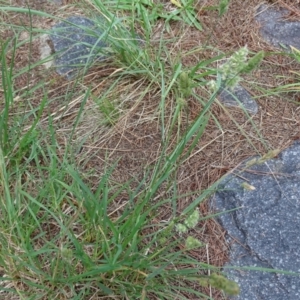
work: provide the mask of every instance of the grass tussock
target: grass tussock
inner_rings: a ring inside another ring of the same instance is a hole
[[[295,48],[293,56],[275,52],[265,44],[260,50],[249,32],[249,9],[242,10],[237,0],[227,1],[109,1],[85,0],[81,1],[67,1],[62,7],[35,1],[1,1],[0,16],[1,76],[0,95],[0,262],[0,299],[224,299],[239,292],[238,285],[224,277],[220,269],[228,258],[228,249],[222,228],[212,217],[214,213],[206,201],[217,188],[217,181],[244,159],[254,154],[262,155],[273,149],[285,147],[300,135],[296,128],[298,104],[296,93],[299,88],[298,52]],[[45,63],[55,59],[55,52],[41,58],[41,38],[48,34],[52,25],[73,14],[86,15],[94,20],[110,43],[105,51],[111,55],[105,60],[83,65],[75,78],[68,80],[56,73],[54,68],[45,69]],[[253,92],[261,107],[258,116],[252,116],[243,108],[226,108],[217,100],[222,87],[233,88],[240,81]],[[239,36],[232,24],[237,7],[245,23]],[[285,121],[281,124],[277,123],[278,114]],[[293,66],[293,73],[288,72],[286,65]],[[257,1],[252,0],[248,6],[254,7]]]

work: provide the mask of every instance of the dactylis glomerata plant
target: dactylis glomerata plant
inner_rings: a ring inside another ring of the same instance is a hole
[[[263,59],[265,54],[264,51],[261,51],[248,60],[248,56],[249,52],[247,46],[241,48],[237,51],[219,68],[218,72],[221,77],[221,88],[227,88],[233,90],[238,84],[241,80],[240,74],[244,74],[249,73],[257,67]],[[215,80],[212,80],[207,83],[210,89],[215,92],[217,88],[217,84]]]
[[[180,234],[186,233],[189,229],[192,229],[196,227],[199,221],[200,217],[199,211],[197,208],[192,214],[185,219],[183,224],[181,223],[177,224],[176,227],[177,232]],[[194,249],[197,248],[204,246],[204,244],[202,242],[195,238],[191,236],[189,236],[186,238],[185,245],[185,249],[188,250]]]
[[[222,290],[226,293],[230,295],[239,295],[239,286],[233,281],[228,279],[220,274],[213,273],[210,275],[200,275],[197,279],[200,285],[205,287],[207,286],[211,286],[217,289]],[[181,234],[186,233],[190,229],[195,228],[199,222],[200,218],[199,210],[197,208],[193,213],[186,218],[183,223],[176,224],[176,230]],[[187,236],[185,243],[185,249],[190,250],[204,246],[202,242],[191,236]]]
[[[185,233],[189,230],[188,229],[196,228],[194,227],[198,224],[200,217],[199,211],[197,208],[192,214],[185,219],[184,224],[182,224],[180,223],[176,225],[176,230],[177,230],[179,234]]]

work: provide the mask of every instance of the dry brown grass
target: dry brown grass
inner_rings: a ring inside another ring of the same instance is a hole
[[[264,154],[269,149],[285,149],[295,140],[300,138],[300,131],[299,96],[296,92],[283,95],[265,96],[258,88],[273,88],[287,84],[298,79],[289,71],[299,71],[299,64],[294,63],[291,58],[276,54],[266,57],[260,68],[247,78],[243,84],[252,95],[256,97],[260,107],[257,115],[253,116],[252,120],[264,138],[264,142],[258,137],[253,127],[242,111],[235,108],[225,108],[215,103],[212,112],[222,127],[220,127],[211,119],[202,138],[191,154],[177,170],[178,194],[193,194],[179,199],[178,204],[179,212],[196,198],[200,191],[207,188],[248,157],[259,153]],[[75,146],[82,137],[87,137],[85,142],[78,150],[77,165],[85,175],[93,168],[95,175],[86,179],[96,185],[105,171],[105,166],[118,162],[112,178],[116,182],[123,183],[133,178],[133,186],[137,185],[144,176],[146,169],[157,161],[161,152],[161,134],[158,107],[160,101],[159,86],[146,91],[147,84],[145,80],[132,77],[123,79],[111,97],[122,98],[121,117],[114,126],[105,126],[99,122],[102,117],[92,98],[88,99],[84,111],[83,117],[78,127],[73,141]],[[277,51],[262,39],[259,33],[259,25],[254,20],[257,7],[263,2],[259,0],[232,0],[228,12],[222,19],[218,18],[217,13],[206,9],[210,5],[216,5],[218,1],[208,0],[200,3],[198,14],[205,31],[200,32],[193,28],[172,22],[169,37],[180,37],[178,42],[169,46],[170,54],[182,53],[184,66],[191,66],[218,53],[218,50],[229,53],[247,44],[250,51],[256,52],[260,50]],[[116,67],[109,65],[105,67],[91,69],[81,86],[77,85],[71,99],[65,97],[67,91],[71,89],[73,84],[60,77],[53,71],[45,71],[42,66],[34,68],[15,79],[15,87],[21,94],[43,80],[44,86],[30,94],[32,107],[38,106],[45,89],[51,102],[41,124],[47,124],[49,112],[57,123],[56,134],[63,152],[83,98],[79,92],[90,87],[94,97],[99,96],[115,79],[114,75],[119,71]],[[210,219],[199,223],[199,229],[194,231],[193,235],[208,245],[203,249],[191,251],[191,255],[201,261],[221,267],[228,259],[228,246],[225,241],[225,233],[218,223]],[[32,45],[26,44],[18,48],[15,60],[15,67],[17,71],[39,59],[38,40],[33,39]],[[30,20],[23,15],[10,13],[5,16],[6,22],[24,26],[31,26],[46,29],[53,25],[53,20],[35,17]],[[74,13],[73,5],[58,9],[53,5],[41,4],[37,1],[28,1],[33,9],[40,9],[63,18]],[[186,113],[182,119],[182,131],[200,113],[201,105],[196,101],[189,98]],[[291,10],[291,17],[295,16],[299,19],[300,12],[299,1],[267,1]],[[158,215],[155,222],[168,221],[171,215],[171,208],[166,206]],[[213,50],[206,50],[195,54],[185,55],[190,49],[205,44],[211,45]],[[166,109],[166,123],[168,123],[174,104],[171,96]],[[204,217],[211,213],[208,204],[204,203],[199,207]],[[223,299],[220,292],[205,290],[217,299]],[[6,30],[1,32],[3,40],[13,35],[12,31]],[[170,149],[176,144],[176,131],[172,142]],[[124,201],[121,196],[114,209]],[[21,1],[12,1],[14,5],[21,5]],[[159,25],[154,34],[154,40],[159,30]],[[205,91],[199,91],[205,98]],[[236,124],[247,134],[243,134]],[[10,53],[6,55],[10,62]],[[76,7],[76,13],[81,11]]]

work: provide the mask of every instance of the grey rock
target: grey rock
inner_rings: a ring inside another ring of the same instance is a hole
[[[276,157],[261,164],[256,164],[250,167],[246,167],[246,161],[241,167],[241,171],[227,176],[221,181],[218,191],[213,198],[211,203],[218,211],[222,212],[218,219],[228,234],[228,243],[232,243],[229,263],[224,266],[224,272],[241,286],[241,294],[233,299],[248,300],[291,300],[300,299],[300,140]],[[255,267],[272,269],[275,272],[249,271],[241,267]],[[256,189],[248,190],[241,186],[245,181]],[[283,274],[275,270],[283,270],[297,275]],[[229,210],[235,210],[230,212],[222,213]],[[237,269],[232,268],[234,265]]]
[[[73,78],[76,74],[80,67],[87,67],[92,64],[96,60],[103,60],[108,56],[104,54],[104,52],[107,45],[104,32],[94,21],[80,16],[72,16],[62,22],[55,25],[51,31],[50,38],[53,44],[53,49],[56,54],[55,63],[57,72],[69,79]]]
[[[219,96],[219,100],[227,106],[241,107],[241,108],[246,110],[249,113],[255,115],[258,111],[258,106],[256,102],[247,91],[241,86],[236,86],[232,91],[227,89],[223,89]]]
[[[273,8],[266,5],[261,5],[258,9],[256,19],[261,25],[260,32],[264,39],[271,44],[277,47],[281,47],[282,44],[286,47],[286,51],[290,51],[290,46],[300,49],[300,22],[296,21],[292,21],[282,20],[288,14],[288,10],[282,8],[278,9]]]

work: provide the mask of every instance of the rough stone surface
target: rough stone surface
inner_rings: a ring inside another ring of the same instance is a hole
[[[108,47],[102,37],[104,32],[91,20],[80,16],[72,16],[65,21],[57,24],[53,28],[50,37],[52,41],[54,50],[56,54],[55,62],[57,72],[70,80],[76,73],[79,67],[84,68],[91,64],[95,59],[100,60],[106,57],[103,53],[103,48]]]
[[[228,233],[228,242],[232,244],[230,254],[230,261],[224,268],[224,272],[232,279],[239,283],[241,290],[241,294],[233,299],[248,300],[291,300],[300,299],[300,162],[300,140],[274,158],[261,164],[257,164],[246,168],[245,162],[235,174],[230,174],[223,179],[219,185],[220,190],[216,193],[211,202],[217,210],[223,212],[238,208],[234,211],[224,213],[219,217],[219,221]],[[256,271],[229,269],[233,266],[242,267],[256,267],[281,270],[297,273],[298,276],[285,274]],[[247,190],[240,185],[245,182],[254,187],[256,190]]]
[[[286,50],[290,50],[290,45],[300,49],[300,22],[296,21],[291,21],[283,20],[284,18],[289,12],[288,10],[281,8],[277,9],[266,5],[261,5],[258,10],[256,20],[262,25],[260,31],[264,39],[271,44],[277,47],[281,47],[282,44],[286,47]]]
[[[255,115],[258,111],[258,106],[256,102],[246,90],[241,86],[237,86],[232,91],[224,89],[219,96],[220,101],[226,105],[227,106],[231,106],[240,107],[245,110],[249,113]]]

